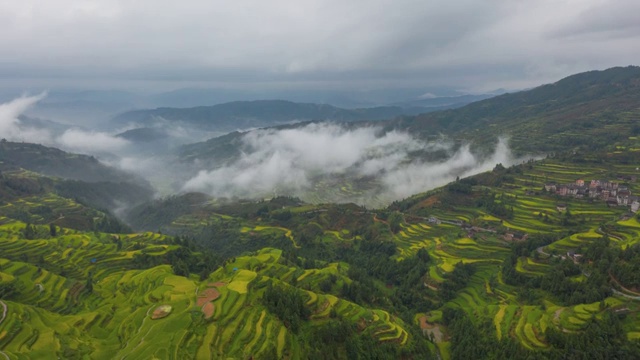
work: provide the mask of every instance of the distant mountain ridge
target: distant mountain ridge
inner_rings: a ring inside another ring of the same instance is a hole
[[[237,101],[211,106],[203,106],[188,108],[170,108],[164,107],[151,110],[138,110],[126,112],[115,117],[113,121],[118,125],[135,124],[141,127],[153,126],[160,119],[172,122],[183,123],[211,131],[221,131],[228,132],[238,130],[279,125],[293,122],[310,121],[322,121],[326,120],[344,122],[388,120],[400,115],[413,115],[421,113],[450,107],[455,105],[435,106],[430,108],[415,106],[408,107],[396,106],[382,106],[369,108],[351,109],[345,109],[326,104],[299,103],[283,100],[257,100],[255,101]]]
[[[441,142],[443,135],[458,147],[471,143],[471,152],[481,158],[492,155],[499,137],[508,138],[509,149],[517,156],[527,156],[572,151],[576,153],[606,148],[634,136],[640,135],[640,67],[626,67],[584,73],[568,77],[553,84],[543,85],[533,89],[511,94],[506,94],[467,105],[462,108],[412,116],[401,116],[389,121],[373,122],[349,122],[346,126],[354,128],[378,125],[383,128],[381,132],[402,131],[425,141]],[[246,143],[242,140],[248,132],[234,132],[202,142],[181,146],[176,154],[182,163],[198,165],[206,169],[216,169],[242,158]],[[412,160],[435,162],[442,160],[431,156],[426,152],[412,153]],[[307,123],[270,128],[274,131],[285,128],[303,126]],[[442,154],[443,160],[448,154]]]

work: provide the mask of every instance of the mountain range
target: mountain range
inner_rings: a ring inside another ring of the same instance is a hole
[[[286,153],[335,154],[324,162],[312,157],[302,159],[320,164],[311,171],[325,182],[311,189],[346,196],[363,192],[396,161],[418,180],[434,175],[448,162],[482,161],[464,150],[471,141],[478,152],[489,149],[498,136],[508,136],[515,152],[545,154],[510,164],[490,163],[474,175],[455,177],[437,186],[420,188],[408,197],[374,208],[348,203],[306,202],[288,194],[266,198],[216,197],[195,191],[157,198],[145,180],[101,163],[97,158],[28,143],[0,140],[0,356],[7,358],[111,359],[115,358],[228,359],[635,359],[640,352],[640,156],[640,67],[624,67],[578,74],[534,89],[475,102],[458,109],[359,123],[343,114],[344,124],[322,121],[286,124],[257,131],[237,132],[180,148],[178,160],[201,168],[203,177],[208,167],[246,169],[236,181],[259,180],[299,170],[285,167]],[[275,122],[284,107],[306,112],[331,114],[321,106],[251,103],[245,113],[228,104],[228,114],[255,114],[266,105],[265,122]],[[255,142],[248,144],[270,155],[259,140],[274,144],[275,172],[258,173],[262,161],[252,162],[246,137]],[[370,165],[359,177],[339,171],[345,148],[364,153],[347,164],[349,169]],[[122,138],[152,141],[163,135],[140,129],[120,134]],[[299,135],[292,152],[280,146],[288,137],[276,137],[282,132]],[[311,135],[332,135],[330,147],[320,147]],[[183,171],[172,162],[162,162],[168,173]],[[317,169],[333,169],[337,174],[317,174]],[[248,168],[233,167],[239,157]],[[204,109],[196,121],[207,123]],[[26,119],[32,125],[49,123]],[[214,183],[228,180],[218,175]]]

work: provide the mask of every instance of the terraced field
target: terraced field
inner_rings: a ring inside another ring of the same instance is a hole
[[[395,237],[401,257],[409,257],[421,248],[427,249],[435,263],[425,277],[425,281],[431,289],[437,291],[438,285],[458,262],[477,264],[477,271],[465,288],[458,292],[456,297],[443,306],[463,308],[473,319],[486,319],[494,324],[496,338],[511,337],[517,339],[524,347],[543,351],[549,347],[544,336],[546,329],[552,326],[567,332],[581,331],[590,318],[599,318],[604,310],[599,303],[565,307],[557,305],[547,299],[543,305],[527,305],[518,300],[519,289],[505,284],[501,278],[500,265],[509,252],[510,243],[500,233],[516,231],[528,234],[559,234],[567,229],[560,224],[565,214],[557,210],[557,203],[566,203],[571,212],[573,221],[584,223],[583,229],[540,249],[539,257],[525,256],[519,258],[515,270],[527,276],[542,276],[548,274],[551,268],[547,254],[563,254],[587,245],[607,233],[612,241],[622,248],[640,242],[640,224],[635,217],[619,220],[628,208],[609,208],[602,202],[549,195],[540,192],[546,182],[571,183],[580,178],[586,180],[605,178],[613,173],[628,173],[636,170],[628,167],[571,165],[548,159],[514,175],[514,181],[500,188],[491,188],[497,195],[506,197],[513,208],[513,218],[502,220],[485,212],[482,208],[464,207],[442,209],[437,206],[428,209],[428,213],[438,218],[442,223],[431,223],[425,218],[405,216],[406,223]],[[638,307],[622,297],[610,297],[605,300],[606,307]],[[460,220],[468,224],[499,231],[494,233],[480,229],[469,234],[454,222]],[[433,311],[424,315],[428,322],[442,326],[440,321],[441,311]],[[446,338],[438,347],[443,358],[449,357]],[[639,337],[636,327],[628,325],[629,337]],[[608,223],[613,230],[602,230],[600,224]],[[575,276],[574,281],[586,281],[586,276]],[[631,184],[632,191],[637,191],[637,184]]]
[[[281,251],[274,249],[264,249],[255,255],[239,257],[211,275],[209,282],[225,283],[218,288],[221,295],[219,299],[215,300],[216,310],[202,343],[198,349],[198,354],[203,355],[239,357],[257,356],[276,353],[278,357],[285,356],[300,358],[304,353],[304,349],[297,344],[298,340],[279,319],[266,311],[257,300],[269,281],[274,281],[286,287],[296,269],[288,268],[279,263]],[[333,296],[312,291],[305,291],[306,305],[312,310],[311,321],[305,331],[313,331],[314,324],[320,324],[330,317],[330,312],[335,311],[336,316],[347,319],[355,323],[364,321],[366,325],[365,330],[380,341],[398,341],[403,345],[410,339],[402,321],[381,310],[370,310],[348,301]],[[298,284],[310,284],[317,283],[327,275],[339,272],[337,264],[331,264],[326,268],[310,270],[299,277]],[[259,267],[259,272],[253,272]]]
[[[0,275],[2,282],[18,284],[19,293],[6,302],[7,316],[0,324],[0,349],[12,359],[43,358],[53,353],[63,357],[89,356],[96,359],[184,358],[243,358],[266,356],[301,358],[306,351],[298,339],[278,318],[266,310],[259,299],[266,285],[270,280],[287,287],[293,275],[298,273],[299,282],[312,288],[332,274],[340,277],[340,281],[348,281],[340,264],[330,264],[324,268],[303,271],[281,264],[281,250],[265,249],[253,255],[238,257],[202,281],[174,275],[169,265],[163,265],[141,270],[135,268],[133,260],[136,254],[161,255],[177,246],[166,244],[166,237],[158,234],[106,235],[63,229],[56,238],[29,240],[21,238],[25,223],[1,219],[0,233]],[[384,311],[368,309],[328,294],[305,291],[306,304],[312,311],[311,320],[302,331],[313,331],[315,324],[322,324],[331,315],[366,324],[364,331],[380,341],[406,344],[410,339],[403,322]],[[197,293],[203,293],[215,288],[216,295],[208,302],[213,310],[211,316],[206,318]],[[160,304],[171,310],[166,317],[152,319]],[[86,293],[87,279],[92,278],[93,292]],[[124,243],[118,251],[116,237]]]
[[[51,194],[15,200],[0,205],[0,254],[0,284],[15,284],[15,294],[2,302],[8,308],[0,325],[0,350],[12,359],[38,358],[54,352],[62,358],[130,359],[145,358],[304,358],[307,352],[304,341],[317,328],[336,318],[344,320],[377,342],[407,346],[414,341],[410,326],[428,325],[442,359],[450,358],[449,333],[441,318],[447,308],[460,308],[478,323],[488,323],[498,339],[514,338],[527,349],[546,351],[549,347],[544,331],[552,327],[567,333],[580,332],[592,318],[601,318],[605,309],[622,309],[626,315],[623,325],[628,338],[640,338],[640,304],[630,296],[616,295],[596,303],[563,306],[549,294],[542,294],[534,301],[523,300],[521,288],[504,283],[501,265],[511,252],[514,234],[550,234],[559,240],[518,256],[514,271],[528,278],[548,275],[558,257],[585,246],[607,234],[614,245],[623,248],[640,242],[640,224],[637,218],[625,216],[627,208],[607,207],[602,202],[560,197],[540,191],[546,182],[569,183],[579,179],[603,178],[635,171],[635,167],[594,164],[572,165],[549,159],[514,172],[500,187],[475,186],[476,195],[485,189],[495,194],[494,201],[507,203],[514,215],[504,219],[469,200],[453,208],[425,200],[420,213],[405,212],[397,233],[388,235],[397,247],[396,260],[408,259],[424,248],[432,260],[428,272],[421,279],[424,297],[438,304],[441,289],[458,263],[475,264],[475,273],[440,308],[416,315],[414,324],[408,324],[389,309],[369,308],[338,297],[345,284],[352,284],[348,263],[335,260],[313,262],[303,267],[283,258],[281,250],[269,248],[229,259],[206,278],[175,276],[171,265],[140,266],[140,257],[159,257],[180,248],[166,236],[155,233],[116,235],[74,230],[64,227],[64,218],[103,216],[72,201]],[[309,243],[298,241],[296,227],[260,219],[249,221],[214,212],[203,212],[174,219],[169,228],[185,230],[233,223],[240,238],[278,238],[299,252]],[[297,334],[262,303],[262,296],[271,283],[300,293],[310,314]],[[367,239],[363,232],[337,226],[321,229],[316,242],[349,248]],[[307,219],[327,210],[324,206],[304,205],[291,208],[292,215]],[[324,183],[326,196],[363,195],[347,183],[333,188]],[[378,227],[390,226],[382,211],[358,213]],[[25,240],[26,224],[12,219],[26,213],[35,225],[36,240]],[[381,298],[396,291],[377,279]],[[571,277],[572,282],[588,282],[588,272]],[[558,203],[566,203],[571,215],[558,210]],[[49,236],[49,223],[56,225],[57,235]],[[152,315],[159,308],[169,309],[161,317]],[[562,222],[574,224],[570,233]],[[639,186],[634,183],[629,186],[635,194]],[[42,203],[55,210],[43,212]]]

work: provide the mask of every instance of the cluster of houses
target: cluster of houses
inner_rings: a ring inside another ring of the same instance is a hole
[[[545,190],[556,194],[560,196],[570,196],[578,198],[594,198],[602,200],[606,202],[608,206],[629,206],[633,213],[640,211],[640,197],[632,195],[630,190],[627,186],[622,186],[617,183],[604,180],[592,180],[588,183],[581,179],[574,182],[576,183],[557,185],[559,184],[545,184]]]

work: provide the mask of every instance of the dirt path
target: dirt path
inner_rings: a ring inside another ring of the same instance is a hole
[[[561,309],[556,310],[554,313],[554,319],[557,323],[559,321],[561,313],[565,310],[561,308]]]
[[[540,246],[542,247],[539,247],[535,250],[539,253],[546,256],[552,256],[552,255],[543,251],[544,246]]]
[[[3,322],[6,317],[6,316],[8,309],[6,303],[0,300],[0,304],[2,305],[3,309],[3,314],[1,319],[0,317],[0,325]]]
[[[634,296],[623,293],[612,288],[613,293],[617,295],[625,297],[629,299],[636,300],[640,300],[640,296]]]
[[[626,297],[632,298],[636,298],[636,299],[640,298],[640,294],[625,287],[609,272],[609,275],[612,281],[622,289],[630,294],[634,294],[632,295],[634,296],[630,295]]]
[[[373,219],[374,222],[379,222],[384,224],[389,225],[387,221],[380,219],[377,218],[377,214],[374,214]]]
[[[600,227],[595,231],[598,233],[602,234],[620,241],[624,241],[624,239],[616,235],[611,234],[603,231],[601,227]]]

